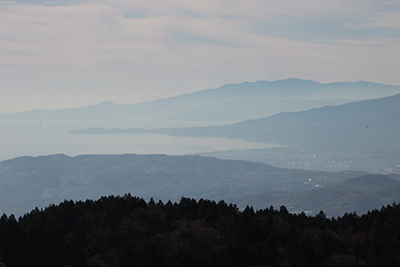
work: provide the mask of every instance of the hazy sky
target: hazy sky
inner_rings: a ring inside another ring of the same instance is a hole
[[[321,82],[365,80],[382,83],[400,85],[400,1],[370,0],[240,0],[204,0],[200,1],[156,0],[139,1],[133,0],[20,0],[16,1],[0,1],[0,113],[12,112],[42,108],[52,109],[93,104],[108,100],[119,104],[140,102],[220,86],[227,83],[239,83],[247,81],[284,79],[288,77],[310,79]]]

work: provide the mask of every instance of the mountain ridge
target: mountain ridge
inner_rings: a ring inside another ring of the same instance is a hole
[[[347,169],[359,169],[372,172],[378,169],[387,172],[399,172],[400,166],[398,162],[400,147],[399,137],[400,133],[400,93],[392,96],[376,99],[353,102],[337,106],[328,106],[295,112],[283,112],[268,117],[243,121],[221,126],[216,125],[203,127],[167,128],[156,128],[152,129],[130,128],[123,129],[113,128],[90,128],[70,131],[71,134],[160,134],[175,136],[204,137],[222,137],[275,144],[280,146],[272,149],[247,150],[243,152],[233,151],[208,153],[203,155],[214,156],[222,158],[251,160],[268,163],[278,155],[282,158],[279,162],[273,161],[275,166],[288,167],[281,161],[290,158],[296,161],[290,163],[296,165],[303,160],[302,166],[306,167],[312,164],[318,168],[323,168],[334,163],[336,170],[342,170],[348,165]],[[293,155],[305,155],[301,158],[294,159]],[[322,161],[315,165],[316,159]],[[242,158],[237,156],[243,154]]]
[[[192,156],[144,155],[131,154],[115,155],[83,155],[72,157],[61,154],[47,156],[33,157],[22,157],[0,162],[0,212],[10,213],[11,207],[16,207],[20,210],[27,205],[32,209],[36,206],[48,205],[48,201],[61,201],[66,198],[71,199],[78,199],[97,198],[105,195],[130,193],[147,198],[153,197],[165,200],[179,200],[182,196],[199,198],[218,199],[226,199],[241,195],[251,195],[266,191],[283,190],[298,192],[313,188],[317,184],[323,186],[333,184],[354,177],[360,176],[367,173],[358,171],[331,172],[311,171],[296,169],[286,169],[274,167],[267,164],[237,160],[224,160],[210,157]]]
[[[202,136],[223,137],[245,139],[252,141],[276,143],[283,145],[295,145],[299,142],[309,146],[323,146],[324,142],[331,140],[329,144],[324,146],[337,146],[338,142],[350,143],[356,141],[356,139],[369,141],[374,140],[396,141],[397,134],[400,130],[400,124],[394,123],[394,119],[400,117],[400,94],[392,96],[376,99],[353,102],[337,106],[327,106],[304,111],[292,112],[284,112],[264,118],[248,120],[227,125],[221,126],[194,127],[176,128],[144,129],[137,128],[127,129],[112,129],[92,128],[81,130],[75,130],[71,131],[72,134],[117,133],[149,133],[166,134],[176,136]],[[374,131],[375,134],[366,134],[367,131]],[[393,147],[392,143],[384,147]],[[400,144],[394,143],[397,149]],[[382,135],[389,138],[383,138]],[[337,140],[332,144],[333,140]]]
[[[57,119],[62,120],[107,119],[162,118],[166,120],[178,120],[219,121],[238,121],[269,116],[284,111],[297,111],[331,104],[336,105],[346,103],[361,98],[368,99],[400,93],[400,86],[388,85],[362,81],[356,82],[340,82],[324,84],[308,80],[290,78],[285,80],[269,81],[246,82],[239,84],[228,84],[215,88],[207,89],[167,98],[133,104],[116,105],[108,100],[97,105],[92,105],[84,107],[52,110],[36,110],[0,115],[0,119]],[[236,100],[243,100],[242,104]]]

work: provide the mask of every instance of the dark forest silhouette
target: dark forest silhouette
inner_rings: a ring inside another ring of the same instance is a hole
[[[149,201],[127,194],[123,196],[113,196],[103,197],[97,200],[75,201],[65,201],[57,205],[51,205],[42,210],[36,209],[17,219],[12,215],[3,215],[0,220],[0,266],[395,266],[400,264],[400,205],[393,204],[360,216],[352,212],[336,218],[327,218],[322,211],[317,216],[308,216],[303,213],[291,215],[283,205],[278,211],[272,207],[260,210],[247,207],[242,211],[232,204],[201,199],[182,198],[179,203]]]

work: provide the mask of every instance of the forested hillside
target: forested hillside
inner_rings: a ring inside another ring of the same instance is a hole
[[[129,154],[121,155],[84,155],[73,157],[61,154],[37,157],[22,157],[0,162],[0,212],[23,214],[36,206],[43,207],[51,203],[57,203],[65,199],[81,200],[86,199],[96,199],[105,195],[122,195],[129,192],[147,199],[151,197],[175,201],[179,200],[182,196],[217,200],[231,198],[239,196],[248,196],[267,191],[284,190],[295,192],[299,192],[313,188],[317,185],[323,186],[335,183],[366,174],[362,172],[349,171],[341,172],[324,172],[277,168],[267,164],[243,161],[222,160],[210,157],[190,156],[144,155]]]
[[[359,214],[363,214],[369,211],[400,200],[400,179],[399,175],[392,174],[387,176],[379,174],[375,175],[367,175],[346,180],[340,183],[324,187],[318,187],[302,192],[292,192],[284,191],[266,192],[245,197],[242,196],[226,200],[235,203],[240,207],[251,205],[259,209],[270,205],[279,206],[283,205],[288,207],[289,211],[298,213],[302,211],[316,215],[321,209],[329,216],[341,216],[346,212],[356,212]],[[387,177],[391,175],[394,179]]]
[[[240,212],[235,205],[219,202],[182,198],[179,203],[147,202],[139,198],[125,195],[104,197],[97,200],[75,201],[65,201],[58,205],[52,205],[42,210],[36,209],[17,220],[13,215],[3,215],[0,220],[0,266],[173,266],[398,266],[400,262],[400,205],[395,204],[372,211],[360,217],[353,213],[334,219],[328,219],[322,211],[314,217],[307,216],[303,213],[291,215],[283,205],[277,210],[272,207],[255,211],[251,206]]]

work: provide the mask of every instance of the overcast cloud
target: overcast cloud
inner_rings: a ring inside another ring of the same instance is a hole
[[[342,1],[310,0],[248,1],[228,0],[181,1],[161,0],[136,1],[132,0],[26,1],[0,1],[0,113],[12,112],[42,108],[52,109],[93,104],[108,100],[119,104],[140,102],[219,86],[228,83],[240,83],[246,81],[285,79],[289,77],[309,79],[321,82],[350,81],[364,80],[389,84],[400,85],[400,1],[364,0]]]

